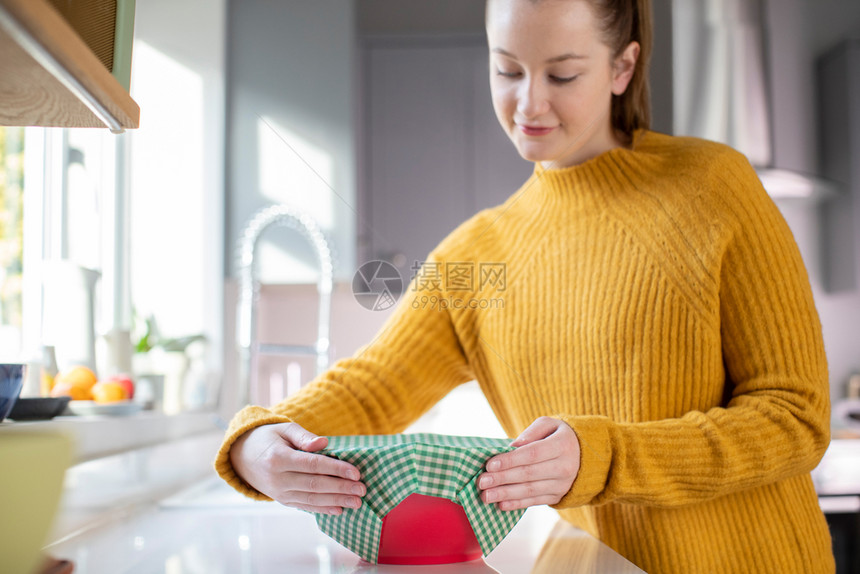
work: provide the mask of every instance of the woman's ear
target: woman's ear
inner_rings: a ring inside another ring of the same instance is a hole
[[[629,44],[624,50],[615,60],[613,65],[612,90],[613,95],[622,95],[626,90],[629,83],[633,76],[640,51],[640,45],[634,41]]]

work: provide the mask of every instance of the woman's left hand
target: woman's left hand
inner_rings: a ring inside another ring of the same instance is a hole
[[[488,460],[485,471],[478,479],[478,486],[482,491],[481,498],[486,503],[497,503],[501,510],[512,510],[537,505],[558,503],[570,489],[580,469],[580,445],[576,434],[568,424],[561,420],[548,417],[539,417],[510,444],[517,449],[496,456]]]

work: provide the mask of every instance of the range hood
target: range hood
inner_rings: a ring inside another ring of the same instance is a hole
[[[835,188],[834,184],[821,178],[789,169],[779,169],[774,166],[773,141],[773,117],[768,79],[772,77],[768,65],[765,6],[762,0],[672,0],[673,115],[674,133],[681,135],[691,135],[725,143],[745,154],[756,169],[764,186],[773,198],[819,199],[832,194]]]

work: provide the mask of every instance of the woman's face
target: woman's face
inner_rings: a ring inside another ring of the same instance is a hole
[[[490,53],[490,79],[493,104],[497,118],[523,158],[551,167],[564,167],[578,164],[623,143],[611,127],[611,95],[623,93],[632,76],[639,45],[632,43],[613,61],[611,50],[603,41],[588,0],[545,0],[535,3],[528,0],[489,0],[487,11],[487,31]]]

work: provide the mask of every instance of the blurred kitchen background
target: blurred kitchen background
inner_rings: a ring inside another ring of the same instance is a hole
[[[476,211],[503,202],[531,174],[532,165],[519,158],[494,117],[489,94],[483,0],[137,0],[130,95],[140,105],[140,128],[116,136],[107,130],[0,127],[0,360],[40,363],[43,345],[54,345],[58,361],[90,360],[100,372],[123,370],[164,375],[159,431],[148,430],[138,417],[103,421],[79,436],[78,481],[111,458],[176,442],[177,457],[199,462],[192,473],[146,476],[160,494],[207,476],[218,433],[213,420],[227,421],[246,399],[265,404],[281,399],[314,377],[316,357],[288,353],[290,346],[317,344],[319,264],[307,234],[285,218],[260,233],[254,253],[254,276],[262,283],[254,338],[280,352],[257,356],[251,388],[242,388],[244,360],[236,335],[241,276],[240,245],[252,218],[267,206],[286,205],[308,216],[322,233],[333,254],[329,359],[347,356],[371,340],[392,309],[368,310],[353,297],[353,277],[362,263],[380,259],[394,264],[405,281],[437,242]],[[653,128],[661,132],[694,134],[726,141],[749,155],[790,225],[806,262],[824,332],[834,407],[860,389],[860,341],[860,67],[860,4],[854,0],[765,0],[761,3],[707,0],[654,0],[655,48],[652,63]],[[841,409],[833,427],[840,444],[816,478],[843,556],[857,542],[860,490],[860,434]],[[501,433],[475,385],[466,385],[415,428],[488,435]],[[71,494],[54,540],[66,539],[119,500],[141,502],[140,488],[94,508]],[[110,443],[124,433],[150,437]],[[74,347],[91,338],[93,353]],[[187,445],[200,439],[203,453]]]

